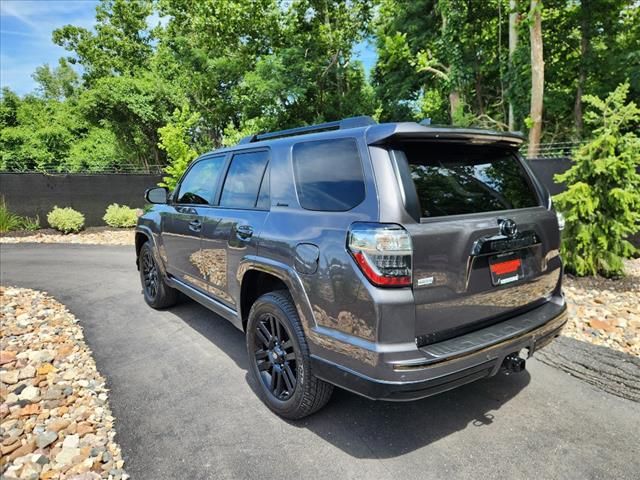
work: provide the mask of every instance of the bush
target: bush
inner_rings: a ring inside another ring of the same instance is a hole
[[[40,229],[40,220],[38,215],[32,218],[30,217],[20,217],[20,228],[24,230],[31,231],[35,231]]]
[[[102,217],[106,224],[112,227],[122,228],[127,227],[133,227],[136,225],[138,217],[138,210],[124,205],[122,206],[115,203],[108,206],[105,215]]]
[[[85,219],[83,214],[69,207],[61,208],[55,206],[47,216],[47,221],[52,228],[64,233],[72,233],[79,232],[83,228]]]
[[[556,208],[563,213],[566,221],[563,237],[562,252],[567,270],[581,276],[600,274],[607,277],[623,275],[623,259],[631,256],[637,251],[627,239],[640,229],[640,176],[637,171],[640,161],[640,138],[633,133],[640,121],[640,111],[634,102],[625,103],[629,88],[629,84],[622,84],[604,100],[589,95],[582,97],[592,108],[584,119],[595,127],[592,140],[577,150],[572,167],[564,173],[555,177],[556,182],[566,182],[568,187],[566,191],[554,197]]]

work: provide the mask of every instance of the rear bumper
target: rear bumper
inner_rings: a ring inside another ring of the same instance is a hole
[[[476,332],[466,340],[462,337],[430,346],[430,350],[420,349],[421,354],[419,358],[387,363],[378,367],[384,369],[387,379],[378,379],[312,355],[312,367],[314,375],[337,386],[372,399],[380,400],[401,401],[415,400],[437,394],[477,380],[495,375],[499,370],[506,356],[527,348],[529,356],[559,335],[567,320],[567,310],[564,302],[560,305],[548,304],[546,312],[532,312],[493,327]],[[496,332],[498,327],[502,327],[502,332],[512,332],[507,338],[496,341]],[[531,321],[537,314],[546,316],[543,320]],[[521,328],[517,330],[518,320]],[[393,373],[389,375],[389,366]],[[527,329],[527,325],[535,325]],[[390,376],[398,379],[391,380]]]

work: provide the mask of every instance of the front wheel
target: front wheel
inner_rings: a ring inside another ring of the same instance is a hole
[[[157,309],[166,308],[175,305],[178,299],[178,292],[167,285],[162,274],[157,264],[152,247],[148,241],[142,245],[139,256],[139,265],[140,277],[145,301],[151,307]]]
[[[311,371],[309,351],[301,324],[296,309],[288,292],[278,291],[264,294],[254,303],[249,314],[246,339],[251,375],[258,385],[259,394],[264,403],[274,412],[287,419],[299,419],[314,413],[325,405],[331,397],[333,386],[315,377]]]

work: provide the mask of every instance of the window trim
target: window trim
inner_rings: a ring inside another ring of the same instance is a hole
[[[210,154],[205,154],[191,163],[183,174],[171,195],[169,204],[173,206],[200,207],[210,207],[215,205],[215,201],[217,197],[217,191],[220,185],[219,178],[217,183],[214,187],[213,198],[214,203],[199,204],[189,203],[181,203],[177,201],[179,193],[184,181],[192,169],[199,163],[219,157],[223,158],[221,173],[221,178],[227,164],[227,159],[228,153],[220,153],[218,154],[212,153]]]
[[[313,212],[321,212],[329,214],[350,212],[364,203],[367,198],[367,182],[365,168],[363,161],[363,154],[359,140],[359,138],[355,136],[341,136],[324,139],[297,141],[291,145],[291,171],[293,178],[293,185],[299,207],[303,210]],[[359,162],[360,170],[362,175],[362,179],[364,194],[362,198],[358,203],[347,209],[341,210],[311,209],[303,207],[300,197],[300,191],[298,187],[298,180],[296,172],[295,159],[294,155],[295,147],[302,144],[311,143],[332,143],[336,140],[353,140],[355,144]]]
[[[270,167],[272,158],[271,153],[271,149],[268,147],[257,147],[255,148],[239,149],[228,152],[223,169],[223,174],[221,176],[214,202],[213,207],[228,210],[268,211],[270,211],[270,208],[266,209],[257,208],[257,203],[259,198],[260,190],[265,174]],[[261,177],[255,204],[253,208],[245,207],[234,207],[224,206],[220,204],[221,199],[224,186],[234,157],[237,155],[252,153],[258,153],[260,152],[267,152],[267,162]],[[270,194],[268,198],[272,198]]]

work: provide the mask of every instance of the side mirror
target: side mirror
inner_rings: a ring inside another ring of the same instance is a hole
[[[145,194],[145,198],[149,203],[154,204],[166,204],[168,201],[168,192],[166,188],[162,187],[155,187],[146,190]]]

